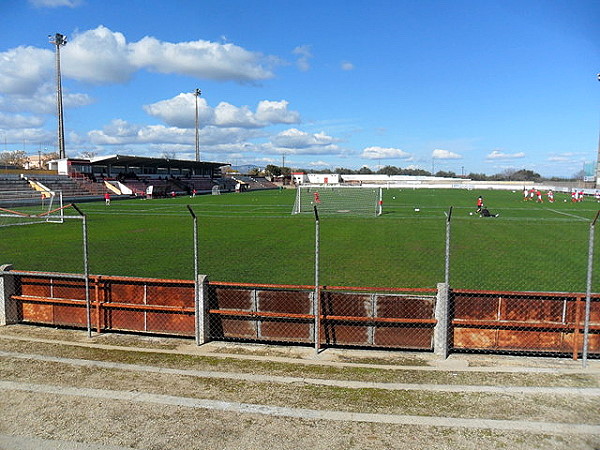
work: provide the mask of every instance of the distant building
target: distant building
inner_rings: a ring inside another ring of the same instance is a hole
[[[292,174],[293,180],[295,184],[338,184],[341,182],[339,174],[306,174],[302,172],[296,172]]]
[[[23,165],[24,169],[28,170],[37,169],[44,169],[44,162],[40,156],[28,156],[24,162]]]
[[[165,158],[156,158],[116,155],[94,157],[89,159],[79,158],[66,158],[49,161],[47,166],[51,170],[55,170],[61,175],[83,175],[93,178],[103,177],[114,178],[125,175],[134,175],[140,177],[154,178],[161,177],[199,177],[212,179],[221,177],[221,168],[229,163],[182,160]]]

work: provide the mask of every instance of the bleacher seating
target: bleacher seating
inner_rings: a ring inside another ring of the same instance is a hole
[[[246,176],[239,176],[237,175],[233,177],[236,181],[238,181],[246,184],[246,190],[257,190],[274,189],[278,189],[278,186],[262,177]]]
[[[81,174],[77,174],[73,177],[62,175],[37,174],[23,177],[19,174],[0,174],[0,197],[2,191],[35,191],[27,179],[40,183],[47,188],[54,191],[61,191],[65,199],[70,198],[81,199],[86,196],[88,200],[103,199],[104,194],[107,190],[103,178],[93,180]],[[162,197],[169,196],[174,191],[178,195],[190,195],[195,188],[197,194],[204,194],[211,193],[214,186],[218,185],[221,192],[233,192],[237,183],[234,179],[229,178],[213,179],[195,176],[181,178],[148,176],[131,178],[122,175],[118,180],[134,192],[135,196],[144,196],[148,186],[153,186],[153,197]],[[252,184],[248,183],[250,189],[265,189],[272,188],[250,179]],[[114,179],[106,179],[106,181],[114,181]]]
[[[31,188],[26,180],[22,179],[17,175],[2,175],[0,178],[0,196],[1,192],[20,191],[26,191],[31,190]]]
[[[89,181],[85,181],[81,179],[76,180],[66,175],[45,175],[43,176],[30,177],[33,180],[42,184],[51,190],[56,191],[62,191],[63,197],[75,197],[95,195],[99,195],[104,194],[105,190],[102,184]]]

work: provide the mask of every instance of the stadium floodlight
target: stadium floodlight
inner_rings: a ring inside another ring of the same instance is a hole
[[[201,90],[199,89],[195,89],[194,93],[193,93],[195,97],[195,153],[196,161],[200,161],[199,142],[199,127],[198,104],[198,98],[201,94]]]
[[[57,109],[58,131],[58,147],[59,159],[66,158],[64,139],[63,107],[62,100],[61,74],[60,67],[60,47],[66,45],[68,39],[64,35],[57,33],[53,36],[49,34],[50,43],[54,44],[56,48],[56,69],[57,91]]]
[[[598,150],[596,166],[596,181],[595,179],[596,184],[596,188],[599,189],[600,187],[600,130],[599,128],[598,146]],[[598,73],[597,78],[599,82],[600,80],[600,73]]]

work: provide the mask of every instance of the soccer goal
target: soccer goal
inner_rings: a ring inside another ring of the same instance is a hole
[[[63,203],[62,192],[58,191],[0,191],[0,226],[25,225],[37,223],[64,223],[64,207]]]
[[[372,215],[378,216],[382,214],[383,205],[382,198],[382,189],[378,187],[348,186],[312,186],[302,185],[297,188],[295,203],[292,214],[296,214],[309,212],[313,212],[315,204],[321,213]]]

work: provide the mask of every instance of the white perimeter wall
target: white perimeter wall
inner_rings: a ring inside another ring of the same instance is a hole
[[[540,183],[517,181],[477,181],[461,178],[447,178],[428,176],[392,175],[370,174],[363,175],[357,174],[350,175],[324,174],[308,174],[299,184],[313,184],[324,185],[327,178],[327,184],[336,184],[342,182],[387,188],[439,189],[440,188],[447,189],[451,188],[473,190],[482,189],[521,191],[525,188],[527,189],[536,188],[542,191],[552,190],[556,192],[571,192],[572,187],[556,185],[550,182]],[[587,188],[576,188],[583,191],[586,195],[594,195],[598,189]]]

